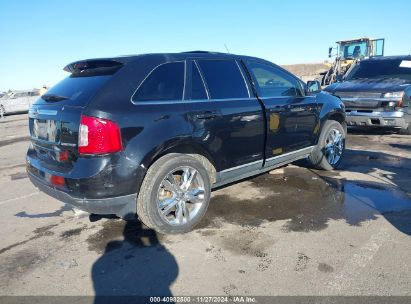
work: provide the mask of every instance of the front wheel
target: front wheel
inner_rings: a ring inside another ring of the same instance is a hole
[[[345,148],[345,141],[346,133],[343,126],[337,121],[331,120],[325,121],[325,123],[319,138],[317,145],[311,153],[309,157],[309,160],[313,166],[319,169],[328,170],[328,171],[336,169],[340,164],[342,160],[344,154]]]
[[[147,226],[161,233],[169,234],[184,233],[190,231],[201,220],[207,209],[209,203],[211,190],[210,179],[207,172],[200,162],[190,156],[179,154],[169,154],[156,161],[148,170],[140,190],[137,201],[137,212],[140,219]]]

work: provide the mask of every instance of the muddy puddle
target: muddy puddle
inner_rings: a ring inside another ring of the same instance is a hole
[[[274,175],[266,174],[255,178],[241,185],[234,185],[235,189],[223,189],[214,194],[205,218],[199,226],[203,228],[217,228],[227,223],[245,226],[259,226],[263,223],[283,220],[287,220],[283,227],[283,231],[317,231],[327,228],[329,220],[344,220],[351,225],[360,225],[365,221],[374,219],[381,214],[391,214],[411,210],[411,199],[398,189],[380,184],[354,181],[346,181],[330,178],[322,178],[307,170],[300,168],[293,168],[289,174],[284,175]],[[257,188],[260,193],[255,197],[248,195],[252,188]],[[238,190],[233,196],[232,190]]]
[[[284,232],[302,232],[319,231],[327,228],[330,220],[343,220],[350,225],[362,225],[365,221],[374,220],[383,215],[394,226],[403,233],[411,234],[411,199],[398,189],[381,184],[365,182],[339,180],[329,177],[321,177],[305,168],[294,167],[278,174],[265,174],[214,192],[205,217],[193,232],[204,237],[213,237],[225,224],[239,225],[239,230],[225,231],[222,236],[226,245],[233,251],[258,257],[264,255],[265,247],[276,240],[265,240],[260,228],[271,222],[279,221],[283,222],[281,229]],[[127,223],[118,219],[110,219],[101,223],[102,227],[99,231],[89,236],[87,242],[90,250],[101,253],[121,248],[126,244],[140,248],[154,248],[163,243],[172,242],[168,236],[161,235],[146,227],[137,221]],[[208,249],[218,260],[219,255],[218,250],[214,248]]]
[[[345,157],[340,170],[343,170],[350,167],[355,166],[362,166],[384,168],[407,169],[411,167],[411,158],[404,157],[393,154],[389,154],[382,152],[360,151],[347,149]]]

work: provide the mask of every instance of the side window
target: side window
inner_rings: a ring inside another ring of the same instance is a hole
[[[192,65],[192,85],[191,98],[192,100],[199,99],[208,99],[207,95],[203,80],[202,79],[197,66],[194,62]]]
[[[159,66],[151,72],[139,87],[132,98],[133,101],[157,101],[182,100],[184,87],[184,62],[173,62],[171,63],[166,63]]]
[[[210,98],[214,99],[237,98],[247,98],[249,97],[245,82],[239,68],[234,60],[199,60],[198,63],[202,71],[209,90]]]
[[[254,77],[260,93],[262,97],[269,97],[292,96],[302,96],[301,87],[298,81],[290,75],[283,71],[273,66],[256,62],[249,62],[248,65]]]

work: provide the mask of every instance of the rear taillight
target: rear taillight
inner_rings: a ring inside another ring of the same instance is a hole
[[[52,175],[50,177],[50,183],[54,185],[64,187],[65,185],[65,181],[64,177],[60,176]]]
[[[80,120],[79,137],[79,154],[102,154],[118,152],[122,150],[122,145],[120,129],[116,123],[112,121],[100,118],[82,115]]]

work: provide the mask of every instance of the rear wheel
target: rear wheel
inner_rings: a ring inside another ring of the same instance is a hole
[[[210,179],[207,172],[200,162],[189,156],[178,154],[169,154],[156,161],[148,170],[140,191],[137,202],[137,212],[140,219],[147,226],[161,233],[172,234],[188,232],[199,222],[205,213],[209,203],[211,190]]]
[[[346,135],[343,126],[338,122],[333,120],[329,120],[325,122],[325,123],[319,138],[318,144],[315,148],[311,153],[309,157],[309,161],[317,168],[325,170],[333,170],[337,168],[340,164],[342,160],[345,149],[345,139]]]

